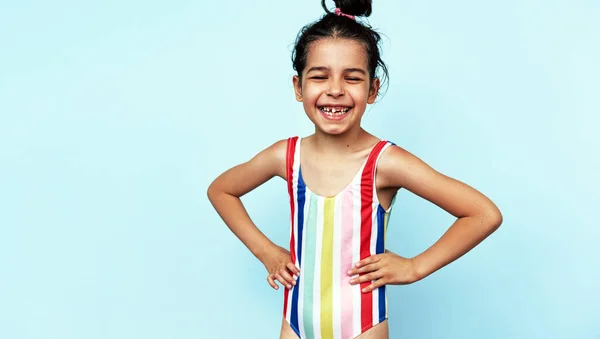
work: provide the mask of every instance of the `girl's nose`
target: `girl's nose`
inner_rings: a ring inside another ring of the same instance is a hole
[[[327,94],[332,96],[337,97],[344,94],[344,90],[342,82],[334,80],[333,80],[329,82],[329,87],[327,93]]]

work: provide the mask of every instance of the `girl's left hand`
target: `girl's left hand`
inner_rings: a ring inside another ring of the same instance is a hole
[[[385,253],[373,255],[358,262],[348,273],[349,277],[360,273],[360,276],[350,280],[351,285],[372,282],[371,284],[363,288],[361,292],[366,293],[384,285],[391,284],[397,285],[402,284],[409,284],[419,280],[414,267],[414,263],[412,259],[401,257],[385,249]]]

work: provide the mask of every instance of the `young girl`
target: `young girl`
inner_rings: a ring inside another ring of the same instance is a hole
[[[276,281],[284,287],[282,324],[280,338],[342,338],[388,338],[386,285],[410,284],[424,278],[466,253],[499,227],[503,217],[493,202],[470,186],[437,172],[417,157],[401,147],[376,137],[361,128],[361,119],[368,104],[373,104],[379,92],[380,80],[375,74],[379,66],[387,76],[386,67],[380,57],[378,33],[355,20],[355,16],[370,16],[371,0],[339,0],[333,13],[328,10],[323,0],[322,5],[327,14],[320,20],[303,28],[298,36],[293,54],[293,65],[298,74],[292,77],[296,100],[303,103],[304,110],[316,128],[314,134],[304,138],[295,137],[276,142],[247,162],[231,168],[216,179],[208,189],[209,199],[228,227],[265,266],[268,272],[267,281],[275,290],[279,288]],[[405,258],[385,250],[387,223],[396,194],[401,189],[405,189],[437,205],[457,218],[447,231],[432,247],[412,258]],[[289,251],[273,243],[253,224],[239,198],[267,181],[276,175],[287,181],[292,220]]]

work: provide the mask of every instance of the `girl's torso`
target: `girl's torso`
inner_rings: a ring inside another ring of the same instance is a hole
[[[349,183],[335,194],[328,196],[317,195],[306,183],[303,176],[301,161],[301,139],[295,137],[288,140],[286,167],[291,213],[290,251],[292,260],[300,269],[300,276],[295,286],[284,291],[284,317],[300,338],[345,339],[354,338],[381,322],[387,319],[387,294],[384,286],[364,294],[360,290],[371,283],[367,282],[352,286],[348,281],[353,278],[346,273],[357,261],[385,251],[385,232],[394,200],[393,196],[388,208],[384,209],[378,198],[375,180],[377,162],[385,149],[394,143],[381,140],[374,146],[360,168]]]

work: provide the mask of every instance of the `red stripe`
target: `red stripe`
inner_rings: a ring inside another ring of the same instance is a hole
[[[360,261],[371,256],[370,247],[372,224],[372,209],[373,199],[375,166],[378,155],[387,142],[380,141],[371,152],[363,170],[361,181],[361,230],[360,253]],[[373,297],[372,292],[366,293],[361,293],[361,329],[372,328],[373,312]],[[370,285],[371,282],[364,282],[360,284],[361,290]]]
[[[291,259],[294,264],[296,260],[295,249],[294,242],[295,244],[294,233],[294,221],[295,209],[293,191],[293,166],[296,144],[299,137],[288,138],[286,161],[286,176],[288,187],[288,191],[290,199],[291,217],[291,228],[290,247]],[[287,314],[287,309],[289,293],[289,289],[284,288],[284,318]]]

